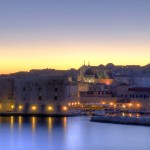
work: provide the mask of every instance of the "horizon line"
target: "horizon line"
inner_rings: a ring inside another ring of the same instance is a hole
[[[105,67],[109,64],[113,64],[115,66],[138,66],[143,67],[149,65],[150,65],[150,63],[148,63],[144,65],[137,64],[133,64],[119,65],[120,64],[117,65],[113,63],[102,64],[96,65],[91,65],[88,61],[88,65],[87,63],[86,65],[84,60],[84,64],[77,68],[78,67],[72,67],[68,69],[66,68],[67,69],[53,68],[33,68],[26,70],[20,70],[12,72],[4,73],[0,73],[0,75],[9,75],[21,72],[29,72],[33,70],[54,70],[63,71],[67,71],[73,69],[78,70],[80,67],[85,66],[91,66],[91,67],[95,66],[99,67],[97,66],[104,65]]]

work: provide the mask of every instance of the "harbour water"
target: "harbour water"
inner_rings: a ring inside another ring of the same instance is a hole
[[[12,117],[0,117],[0,150],[149,150],[150,146],[149,138],[150,136],[150,127],[127,125],[112,124],[91,122],[89,117],[54,117],[56,118],[48,117],[43,118],[37,117],[27,117],[29,118],[21,117],[16,117],[10,116]]]

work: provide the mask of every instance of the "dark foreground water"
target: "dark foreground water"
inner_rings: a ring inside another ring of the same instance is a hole
[[[0,150],[150,150],[150,127],[135,126],[98,123],[90,122],[88,117],[71,117],[53,118],[49,117],[45,118],[29,117],[31,118],[17,117],[0,117]]]

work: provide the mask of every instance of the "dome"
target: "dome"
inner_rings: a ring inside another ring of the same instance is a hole
[[[84,76],[93,76],[94,74],[92,70],[93,69],[88,69],[84,72]]]
[[[111,70],[112,69],[116,66],[112,63],[108,63],[106,66],[106,68]]]

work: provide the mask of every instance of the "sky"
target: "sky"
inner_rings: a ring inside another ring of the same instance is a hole
[[[53,68],[63,70],[73,68],[77,69],[82,65],[84,61],[93,65],[112,63],[116,65],[145,65],[150,63],[150,0],[0,0],[0,73],[10,73],[20,71],[28,71],[31,69],[36,69]]]

